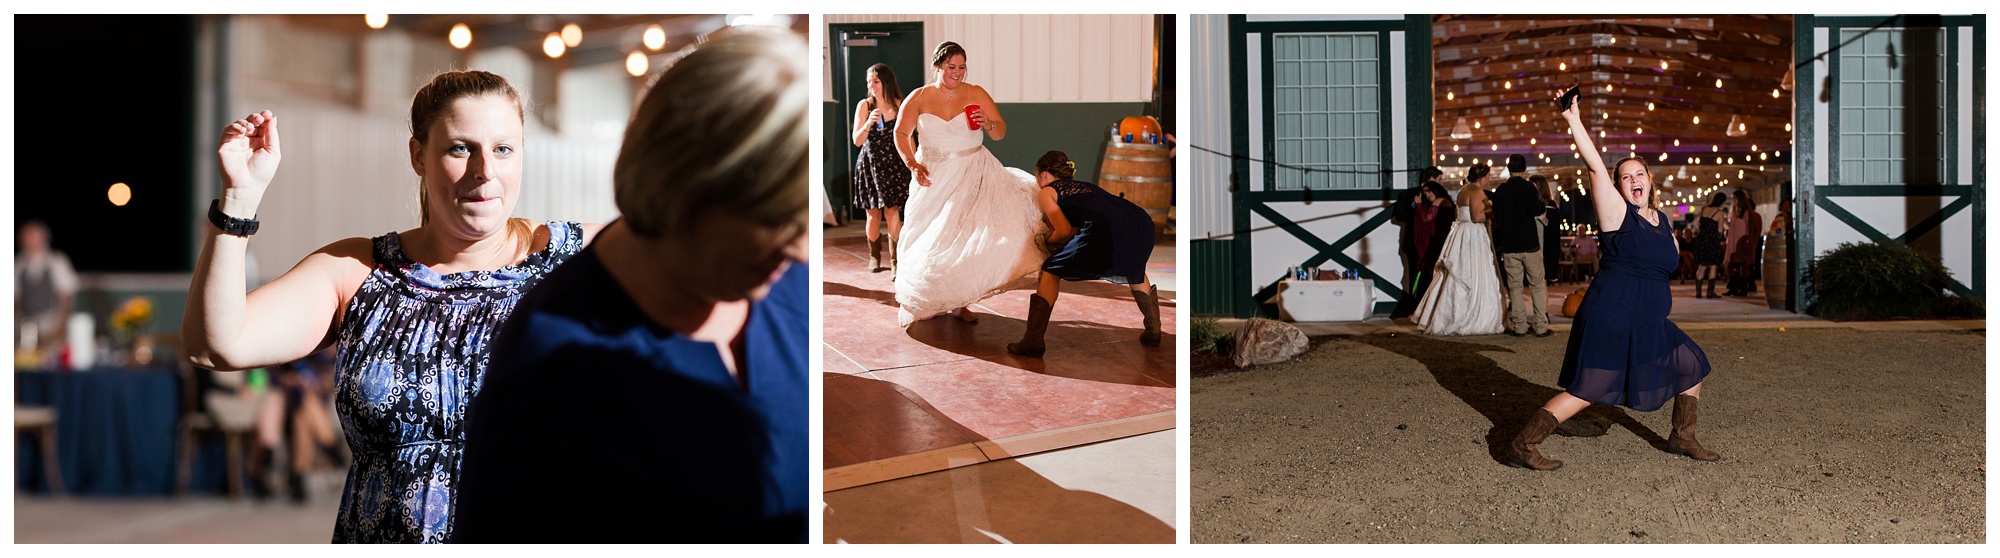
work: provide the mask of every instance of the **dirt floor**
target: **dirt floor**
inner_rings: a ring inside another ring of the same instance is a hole
[[[1196,543],[1749,543],[1984,543],[1986,539],[1984,331],[1867,332],[1841,328],[1779,330],[1775,328],[1690,331],[1715,368],[1704,387],[1699,439],[1724,459],[1708,464],[1664,452],[1672,406],[1651,413],[1596,406],[1573,419],[1541,446],[1544,454],[1567,463],[1558,471],[1538,472],[1506,466],[1501,451],[1532,410],[1553,395],[1567,333],[1543,339],[1500,335],[1444,338],[1388,333],[1315,339],[1318,346],[1290,362],[1203,374],[1222,362],[1197,358],[1191,390],[1191,535]]]

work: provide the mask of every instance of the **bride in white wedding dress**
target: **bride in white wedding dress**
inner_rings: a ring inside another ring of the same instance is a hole
[[[1431,335],[1479,335],[1502,333],[1505,329],[1503,290],[1495,263],[1492,238],[1487,221],[1488,205],[1482,183],[1489,173],[1488,166],[1475,164],[1468,171],[1467,184],[1460,190],[1455,223],[1445,241],[1433,273],[1433,282],[1413,316],[1421,332]]]
[[[896,144],[905,164],[911,168],[915,183],[905,204],[903,228],[896,249],[899,259],[895,282],[900,326],[953,311],[962,321],[977,321],[965,307],[999,292],[1016,279],[1037,271],[1048,253],[1041,241],[1050,231],[1035,203],[1037,184],[1032,174],[1004,166],[982,146],[985,138],[1003,139],[1007,130],[989,94],[980,86],[964,83],[966,53],[958,44],[948,41],[938,45],[931,60],[938,73],[936,81],[914,91],[903,103],[896,129]],[[919,150],[909,134],[917,131],[923,144]]]

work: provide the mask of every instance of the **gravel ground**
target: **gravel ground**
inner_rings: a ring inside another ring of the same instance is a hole
[[[1690,331],[1715,366],[1704,388],[1699,440],[1725,457],[1710,464],[1664,453],[1672,406],[1648,413],[1595,406],[1569,421],[1541,447],[1544,454],[1567,462],[1559,471],[1539,472],[1505,466],[1501,451],[1534,408],[1553,395],[1567,336],[1514,338],[1502,335],[1444,338],[1389,333],[1324,339],[1297,360],[1245,370],[1203,374],[1201,358],[1191,388],[1191,535],[1196,543],[1747,543],[1985,543],[1985,332],[1863,332],[1842,328],[1782,331],[1773,328]]]

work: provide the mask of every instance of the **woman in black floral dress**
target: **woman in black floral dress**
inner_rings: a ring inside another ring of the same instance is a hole
[[[901,229],[900,210],[908,196],[911,177],[909,169],[903,165],[895,146],[893,133],[902,98],[894,73],[887,65],[878,63],[867,70],[868,98],[858,103],[851,140],[861,149],[853,174],[854,204],[867,210],[866,232],[870,253],[870,272],[879,272],[888,269],[883,263],[882,255],[884,244],[882,233],[886,232],[890,266],[894,266],[896,241]]]

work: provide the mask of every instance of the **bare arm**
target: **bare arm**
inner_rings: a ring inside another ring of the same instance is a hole
[[[1076,232],[1074,228],[1067,220],[1065,215],[1061,210],[1057,202],[1057,193],[1053,188],[1043,187],[1036,195],[1037,206],[1042,210],[1051,225],[1051,232],[1048,239],[1048,243],[1058,243],[1067,241]]]
[[[916,147],[912,135],[914,131],[916,118],[920,111],[916,108],[922,104],[921,100],[926,94],[927,89],[919,88],[906,99],[900,107],[894,134],[897,150],[905,166],[911,169],[914,178],[919,185],[927,187],[930,185],[927,168],[916,161]]]
[[[858,147],[863,145],[866,141],[869,129],[874,123],[873,117],[874,111],[868,108],[869,101],[865,100],[857,103],[854,128],[851,133],[853,144]]]
[[[1578,151],[1582,157],[1589,173],[1591,198],[1597,215],[1600,232],[1610,232],[1618,230],[1622,225],[1625,211],[1623,206],[1628,203],[1617,189],[1589,135],[1589,131],[1581,121],[1579,114],[1580,102],[1561,112],[1568,123]]]
[[[210,223],[204,226],[203,248],[195,267],[183,324],[183,344],[189,363],[214,370],[241,370],[284,363],[306,355],[329,342],[331,328],[343,299],[341,282],[358,268],[364,274],[367,264],[355,259],[356,250],[361,258],[368,257],[367,239],[347,239],[315,252],[286,274],[248,294],[244,266],[249,238],[226,234]],[[267,110],[227,126],[217,153],[224,181],[222,212],[241,219],[254,216],[264,190],[274,175],[280,159],[276,117]]]

